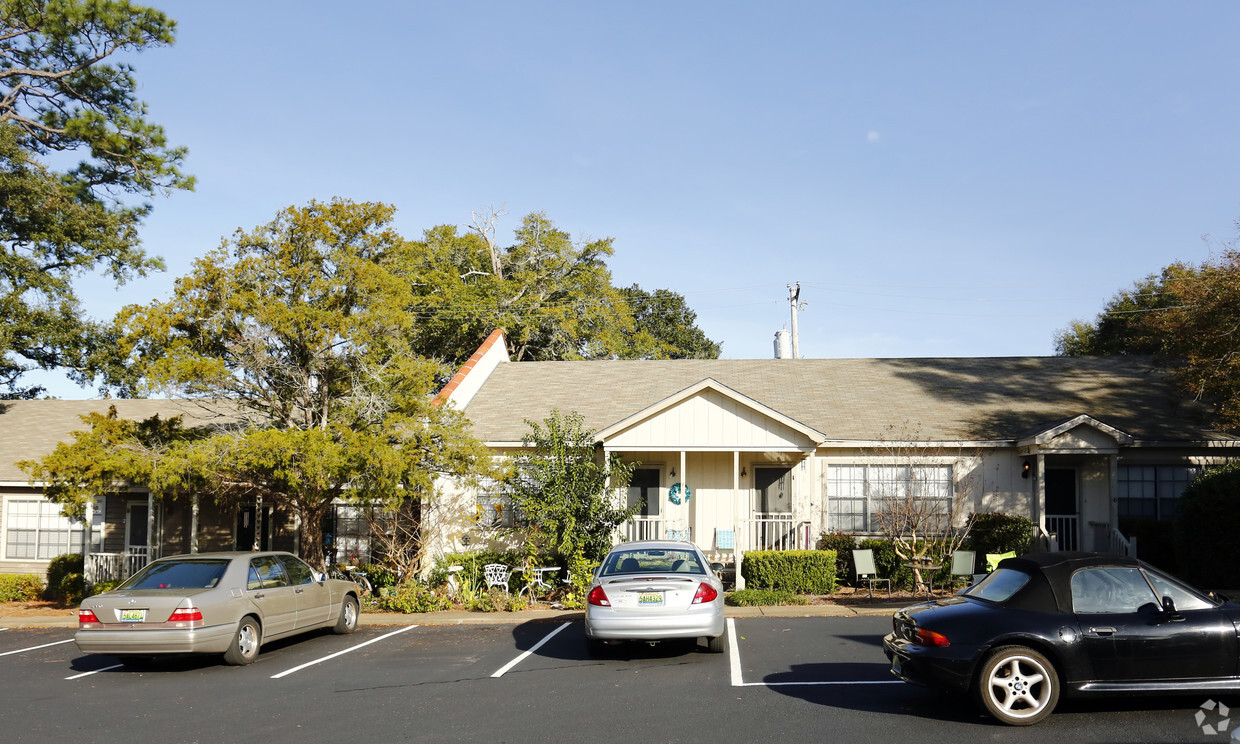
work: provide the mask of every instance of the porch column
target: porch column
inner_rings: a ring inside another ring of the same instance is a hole
[[[740,572],[744,548],[743,537],[744,533],[743,526],[745,522],[741,519],[740,476],[740,451],[734,451],[733,484],[734,509],[733,526],[733,537],[734,569],[735,573],[734,584],[736,589],[744,589],[744,580]]]
[[[148,490],[146,535],[147,559],[148,563],[156,557],[156,547],[154,544],[154,526],[155,522],[154,499],[153,492]]]
[[[1033,521],[1040,531],[1039,535],[1046,532],[1045,509],[1045,456],[1039,453],[1036,458],[1033,499]],[[1058,549],[1058,537],[1055,542]]]
[[[84,508],[84,523],[82,553],[85,562],[89,564],[89,559],[92,541],[92,534],[94,510],[94,498],[88,498],[85,503]]]
[[[195,555],[198,551],[198,528],[200,501],[199,493],[195,492],[191,497],[191,511],[189,552]]]
[[[696,542],[696,537],[692,532],[693,525],[690,522],[690,510],[689,499],[685,495],[690,493],[690,487],[686,468],[687,458],[685,450],[680,450],[679,454],[680,481],[682,487],[681,494],[682,503],[678,509],[683,518],[683,522],[686,530],[689,530],[689,536],[692,541]]]
[[[1118,454],[1112,454],[1108,457],[1109,465],[1109,482],[1108,486],[1109,498],[1109,521],[1111,530],[1118,530]],[[1107,540],[1108,546],[1110,539],[1109,534]]]

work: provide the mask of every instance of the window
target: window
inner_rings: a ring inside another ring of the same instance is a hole
[[[510,498],[497,491],[485,491],[479,490],[475,496],[477,519],[477,523],[479,527],[493,528],[498,527],[511,527],[515,526],[514,507]]]
[[[1093,614],[1131,614],[1143,609],[1156,609],[1160,606],[1158,598],[1137,568],[1124,567],[1082,569],[1073,575],[1070,582],[1074,612]]]
[[[322,528],[324,537],[325,557],[329,564],[357,565],[371,562],[370,527],[365,510],[373,508],[367,506],[336,504],[324,518]]]
[[[873,515],[879,511],[885,499],[918,499],[925,503],[925,512],[940,513],[946,518],[951,514],[954,492],[951,466],[845,465],[829,465],[826,490],[828,530],[854,533],[875,532],[878,528]]]
[[[1166,520],[1173,520],[1178,512],[1178,500],[1188,484],[1201,472],[1200,468],[1182,465],[1120,465],[1118,469],[1118,514],[1119,518]]]
[[[6,543],[5,557],[9,559],[48,560],[65,553],[82,552],[83,525],[82,521],[72,521],[62,515],[60,505],[40,500],[15,500],[6,502],[4,510],[5,515]]]

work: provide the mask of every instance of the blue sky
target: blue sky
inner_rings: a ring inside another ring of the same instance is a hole
[[[147,249],[167,259],[169,272],[119,289],[89,276],[80,285],[90,314],[108,318],[124,304],[168,298],[174,279],[236,229],[267,223],[282,207],[335,197],[390,202],[398,208],[397,227],[409,238],[436,224],[469,224],[471,209],[503,208],[502,241],[528,212],[542,211],[577,238],[614,237],[614,281],[682,292],[728,358],[769,358],[775,331],[788,324],[787,284],[801,281],[800,346],[804,357],[1050,355],[1055,332],[1075,318],[1092,318],[1114,292],[1176,260],[1199,262],[1210,254],[1202,235],[1231,240],[1240,214],[1240,94],[1234,43],[1240,27],[1240,4],[1223,2],[859,3],[583,2],[213,2],[155,2],[178,22],[177,44],[135,56],[141,96],[173,142],[190,148],[186,169],[198,177],[197,191],[158,199],[143,232]],[[41,379],[61,398],[92,395],[54,376]]]

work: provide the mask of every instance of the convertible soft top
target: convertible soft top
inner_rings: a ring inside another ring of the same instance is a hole
[[[1082,568],[1099,566],[1122,567],[1137,567],[1141,565],[1135,558],[1105,553],[1070,552],[1053,552],[1049,553],[1038,553],[1006,559],[999,563],[998,567],[1020,571],[1032,577],[1025,587],[1004,603],[1007,607],[1038,612],[1053,612],[1072,613],[1070,584],[1071,576]]]

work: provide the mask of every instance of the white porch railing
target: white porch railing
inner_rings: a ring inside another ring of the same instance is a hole
[[[1035,524],[1033,528],[1033,546],[1034,552],[1057,552],[1059,547],[1057,536],[1048,532],[1039,525]]]
[[[1049,514],[1045,516],[1046,530],[1057,537],[1059,550],[1070,551],[1076,551],[1080,549],[1078,522],[1080,518],[1076,515],[1053,515]]]
[[[742,522],[748,538],[746,544],[748,550],[807,550],[813,547],[809,522],[794,520],[790,514],[757,514],[754,519]]]
[[[84,563],[84,579],[89,586],[102,581],[118,582],[128,578],[145,566],[148,562],[148,549],[144,548],[131,548],[125,553],[92,553],[88,555]]]
[[[1137,557],[1137,538],[1135,535],[1130,538],[1125,536],[1116,528],[1111,528],[1110,532],[1109,549],[1110,552],[1135,558]]]
[[[624,541],[649,540],[662,539],[664,519],[657,517],[635,517],[618,528]]]

